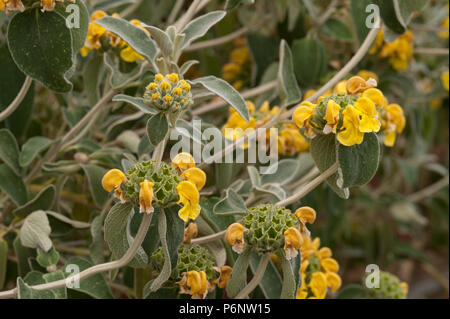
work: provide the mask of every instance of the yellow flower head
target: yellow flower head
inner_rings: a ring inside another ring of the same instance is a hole
[[[177,83],[179,81],[179,77],[177,73],[174,73],[166,75],[166,78],[173,83]]]
[[[198,228],[196,223],[192,222],[185,228],[184,233],[184,238],[183,243],[185,244],[189,244],[193,238],[197,237],[198,233]]]
[[[441,79],[443,86],[445,89],[445,90],[449,91],[449,72],[447,72],[449,71],[445,72],[441,75]]]
[[[365,80],[367,81],[371,78],[375,80],[377,82],[379,82],[379,80],[378,76],[374,72],[366,70],[362,70],[357,73],[357,76],[361,77]]]
[[[157,89],[158,85],[156,83],[152,82],[147,86],[147,90],[148,89],[152,91],[156,89]]]
[[[176,155],[172,161],[172,166],[178,170],[179,171],[180,171],[195,167],[195,163],[194,159],[191,154],[183,152]]]
[[[330,99],[327,104],[326,111],[326,115],[322,118],[327,122],[323,130],[324,133],[327,134],[332,133],[330,132],[336,133],[337,127],[339,123],[340,111],[341,108],[339,104],[337,104],[334,100]]]
[[[154,198],[153,189],[154,183],[147,181],[149,180],[144,180],[144,181],[140,183],[139,201],[140,205],[140,212],[145,212],[148,214],[153,213],[154,209],[151,204]]]
[[[195,167],[193,167],[186,170],[181,174],[181,178],[192,183],[196,186],[198,190],[202,189],[206,182],[206,175],[203,170],[200,169]]]
[[[361,144],[364,137],[364,133],[360,131],[359,126],[360,128],[360,113],[357,109],[350,105],[348,105],[342,113],[343,119],[342,131],[337,134],[337,138],[339,142],[343,145],[348,146],[352,146],[356,144]]]
[[[231,245],[233,250],[239,254],[243,252],[245,247],[244,234],[244,226],[239,223],[232,223],[227,229],[225,236],[226,241]]]
[[[366,81],[365,79],[359,76],[354,76],[348,80],[347,83],[347,92],[350,94],[356,94],[364,92],[366,90],[377,86],[377,81],[374,79],[370,79]]]
[[[300,233],[296,228],[292,227],[289,227],[284,233],[285,239],[284,252],[285,250],[286,259],[289,260],[296,257],[298,254],[298,250],[300,249],[303,242],[303,239]]]
[[[193,299],[202,299],[206,297],[208,291],[207,290],[208,285],[206,275],[204,271],[197,272],[199,271],[189,271],[183,274],[182,280],[176,283],[180,285],[180,294],[191,294]]]
[[[380,90],[375,88],[371,88],[363,92],[362,97],[365,97],[369,99],[374,103],[377,108],[381,109],[385,107],[387,99],[385,98],[383,94]]]
[[[228,281],[231,276],[232,270],[233,269],[229,266],[225,265],[224,266],[216,267],[214,267],[214,271],[215,270],[219,273],[219,277],[216,281],[217,284],[219,288],[225,288]]]
[[[121,184],[125,182],[126,180],[125,174],[121,171],[117,169],[111,169],[103,176],[102,181],[102,187],[108,192],[110,192],[115,191],[114,196],[118,198],[123,202],[125,201],[125,197],[123,193],[120,188]]]
[[[178,214],[181,219],[186,222],[190,219],[196,219],[200,212],[199,198],[200,198],[198,191],[195,185],[188,181],[182,181],[177,187],[177,192],[180,198],[178,202],[179,203],[183,204],[183,207],[179,210]]]
[[[163,76],[163,75],[158,73],[158,74],[155,75],[155,82],[159,83],[160,82],[162,81],[164,77]]]
[[[324,299],[326,295],[327,289],[327,284],[326,275],[322,272],[316,272],[311,275],[310,283],[309,281],[309,286],[314,296],[319,299]]]
[[[375,104],[368,98],[364,97],[360,97],[357,101],[354,106],[360,113],[361,117],[359,128],[360,132],[368,133],[369,132],[377,132],[380,130],[381,124],[376,108]]]
[[[181,89],[182,87],[183,91],[188,92],[190,92],[191,88],[191,85],[188,83],[182,80],[183,81],[179,81],[183,84],[181,84]]]

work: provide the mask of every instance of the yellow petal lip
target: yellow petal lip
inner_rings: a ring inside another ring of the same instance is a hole
[[[201,190],[204,186],[206,182],[206,175],[203,170],[200,169],[195,167],[193,167],[186,170],[181,174],[181,178],[192,183],[196,186],[198,190]]]
[[[376,107],[381,109],[385,107],[386,101],[386,100],[382,92],[378,89],[374,88],[371,88],[363,92],[362,97],[364,97],[369,99],[374,103]]]
[[[315,297],[319,299],[324,299],[326,295],[327,289],[327,282],[326,275],[322,272],[316,272],[311,275],[311,279],[309,285],[310,288]]]
[[[327,285],[331,288],[332,292],[336,292],[341,286],[342,282],[341,277],[337,274],[332,272],[328,272],[327,271],[326,276]]]
[[[187,222],[189,218],[195,220],[200,213],[201,208],[199,204],[199,194],[197,189],[195,185],[188,181],[182,181],[177,187],[177,192],[179,196],[179,200],[178,203],[182,203],[183,207],[179,210],[178,214],[181,219],[185,222]]]
[[[245,244],[244,237],[244,226],[239,223],[233,223],[227,228],[225,236],[225,240],[232,246],[233,250],[237,252],[238,253],[242,253],[244,249]]]
[[[153,189],[154,183],[147,181],[149,180],[144,180],[144,181],[140,183],[139,201],[140,203],[140,212],[145,212],[148,214],[153,213],[154,209],[151,204],[154,198]]]
[[[220,288],[225,288],[228,281],[231,276],[232,270],[233,269],[229,266],[225,265],[224,266],[216,267],[214,267],[214,271],[215,270],[219,273],[219,277],[217,281],[217,286]]]
[[[314,109],[315,105],[309,102],[303,102],[301,105],[296,108],[293,114],[293,120],[298,127],[300,128],[305,127],[310,118],[313,116]]]
[[[121,171],[117,169],[111,169],[103,176],[102,181],[102,186],[106,191],[111,192],[116,189],[120,187],[120,186],[126,179],[125,174]]]
[[[325,271],[330,272],[337,273],[339,269],[339,265],[337,261],[334,259],[329,257],[320,260],[320,264],[323,269],[325,269]]]
[[[316,211],[312,208],[308,206],[304,206],[297,209],[294,214],[298,218],[303,222],[305,223],[307,222],[311,224],[315,222],[316,218]]]
[[[192,222],[185,228],[184,233],[184,238],[183,243],[185,244],[189,244],[191,241],[191,239],[197,237],[198,233],[198,229],[197,224]]]
[[[342,113],[343,117],[343,123],[341,132],[337,133],[337,138],[340,143],[345,146],[352,146],[356,144],[362,144],[364,137],[364,133],[360,131],[359,127],[360,125],[360,112],[355,108],[351,105],[348,105]]]
[[[286,259],[289,260],[297,256],[298,254],[298,250],[300,249],[303,242],[303,239],[299,230],[293,227],[289,227],[284,233],[285,239],[284,251],[285,250]]]
[[[364,92],[366,90],[377,86],[377,83],[375,79],[370,79],[366,81],[365,79],[359,76],[354,76],[348,80],[347,83],[347,92],[350,94],[356,94]]]
[[[178,154],[177,154],[172,161],[172,166],[178,169],[183,170],[195,167],[195,163],[194,159],[192,155],[188,153],[183,152]]]
[[[191,294],[193,298],[204,298],[207,293],[207,288],[208,286],[206,274],[204,271],[197,272],[199,271],[192,270],[182,274],[182,279],[177,283],[180,287],[180,293],[185,294]]]

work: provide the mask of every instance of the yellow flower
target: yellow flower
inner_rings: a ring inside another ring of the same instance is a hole
[[[304,240],[301,249],[301,254],[302,260],[306,260],[316,252],[320,246],[320,238],[316,237],[313,241],[309,236],[303,238]]]
[[[183,152],[176,155],[172,161],[172,166],[178,170],[180,171],[195,167],[195,163],[194,159],[191,154]]]
[[[292,155],[296,153],[304,152],[309,149],[309,143],[298,130],[299,129],[288,126],[280,131],[279,142],[280,142],[278,152],[279,154]],[[269,136],[270,139],[270,133]]]
[[[321,259],[320,262],[321,267],[326,271],[329,272],[337,273],[339,269],[339,265],[335,259],[331,258],[328,257],[328,258]]]
[[[224,266],[216,267],[214,267],[214,271],[215,270],[219,273],[219,277],[216,281],[217,284],[219,288],[225,288],[228,281],[231,276],[232,270],[233,269],[229,266],[225,265]]]
[[[171,102],[173,98],[169,95],[166,95],[164,98],[165,102],[170,103]]]
[[[446,17],[446,19],[444,19],[441,25],[441,27],[446,28],[448,29],[445,31],[440,31],[438,34],[439,37],[445,39],[445,38],[449,38],[449,30],[448,32],[449,24],[449,17]]]
[[[53,11],[55,6],[56,1],[54,0],[41,0],[41,3],[42,11]]]
[[[184,233],[184,238],[183,243],[185,244],[189,244],[191,241],[191,239],[197,237],[198,233],[198,228],[196,223],[192,222],[185,228]]]
[[[166,75],[166,78],[173,83],[177,83],[179,81],[179,77],[177,73],[174,73]]]
[[[326,295],[327,289],[327,282],[326,275],[322,272],[316,272],[311,275],[311,279],[309,283],[309,286],[312,292],[316,298],[320,299],[324,299]]]
[[[347,92],[350,94],[356,94],[364,92],[366,90],[377,86],[377,82],[376,80],[372,78],[366,81],[365,79],[359,76],[352,76],[347,82]]]
[[[181,96],[182,92],[182,89],[178,87],[173,90],[173,94],[177,96]]]
[[[307,91],[306,91],[303,98],[306,100],[310,97],[314,95],[317,91],[312,89],[311,89]]]
[[[327,123],[322,131],[326,134],[332,133],[330,132],[336,133],[337,127],[339,123],[339,113],[341,108],[339,104],[338,104],[333,100],[330,99],[327,104],[326,113],[323,119],[326,120]]]
[[[304,206],[297,209],[294,214],[298,218],[304,223],[308,222],[309,223],[311,224],[315,222],[316,216],[316,211],[312,208],[308,206]]]
[[[371,78],[372,78],[377,82],[379,82],[379,78],[378,77],[374,72],[366,70],[362,70],[357,73],[357,76],[361,77],[365,80],[367,81]]]
[[[202,170],[198,168],[193,167],[186,170],[181,174],[181,178],[194,184],[198,190],[202,189],[206,182],[206,175]]]
[[[181,219],[185,222],[187,222],[189,218],[192,219],[196,219],[200,212],[199,197],[200,197],[197,189],[195,185],[188,181],[182,181],[177,187],[177,192],[180,198],[178,202],[183,204],[183,207],[179,210],[178,214]]]
[[[386,99],[381,91],[375,88],[371,88],[363,92],[362,97],[365,97],[369,99],[374,103],[377,108],[381,109],[385,107],[386,105],[387,99]]]
[[[124,49],[121,50],[120,55],[121,59],[126,62],[131,63],[133,63],[137,61],[138,60],[144,60],[144,57],[142,56],[132,48],[131,47],[127,45]]]
[[[296,108],[293,114],[293,120],[298,127],[301,128],[305,127],[306,124],[313,115],[315,105],[309,102],[303,102],[300,106]]]
[[[284,248],[286,259],[289,260],[296,257],[298,255],[298,251],[301,247],[303,241],[302,237],[300,233],[296,228],[292,227],[289,227],[284,233],[285,239],[285,243]]]
[[[354,106],[360,113],[361,117],[359,128],[360,131],[365,133],[372,132],[377,132],[380,130],[381,124],[375,105],[369,98],[364,97],[360,97],[357,101]]]
[[[342,113],[343,117],[343,124],[342,126],[343,130],[337,134],[337,138],[340,143],[346,146],[351,146],[357,144],[361,144],[365,135],[359,130],[360,124],[360,115],[359,111],[349,104]]]
[[[404,294],[407,295],[409,290],[409,285],[405,282],[401,282],[400,285]]]
[[[336,273],[332,272],[328,272],[324,275],[326,275],[326,279],[328,287],[330,287],[333,292],[336,292],[341,286],[342,282],[341,277]]]
[[[382,47],[384,40],[384,32],[381,28],[377,35],[375,42],[371,49],[369,50],[369,54],[373,54],[377,53],[380,48]]]
[[[333,93],[342,94],[346,94],[347,92],[347,81],[345,80],[341,81],[334,87]]]
[[[91,50],[96,50],[100,49],[102,45],[100,41],[103,36],[107,33],[107,30],[103,27],[94,23],[94,21],[107,16],[106,12],[98,10],[92,14],[88,28],[88,34],[84,46],[81,50],[81,55],[85,57]]]
[[[123,193],[120,188],[121,184],[125,182],[126,180],[125,174],[121,171],[117,169],[111,169],[103,176],[102,181],[102,187],[108,192],[110,192],[115,191],[114,196],[118,198],[123,202],[125,201],[125,197]]]
[[[232,223],[227,229],[225,236],[225,240],[231,245],[233,250],[239,254],[243,252],[245,247],[244,232],[244,226],[239,223]]]
[[[160,84],[160,88],[163,90],[169,90],[171,89],[171,85],[166,81],[162,81]]]
[[[13,11],[19,11],[23,12],[25,9],[25,8],[21,0],[0,0],[0,10],[5,10],[7,14],[8,14]]]
[[[386,121],[384,129],[385,137],[384,144],[389,147],[392,147],[395,143],[396,137],[396,133],[401,133],[405,127],[406,121],[402,108],[397,104],[390,104],[385,108],[386,116]]]
[[[407,30],[405,33],[400,36],[394,41],[390,43],[385,43],[382,49],[379,54],[380,57],[383,58],[389,57],[389,61],[393,68],[397,70],[403,70],[408,68],[409,61],[412,56],[413,52],[413,47],[412,45],[414,36],[411,31]]]
[[[144,181],[140,183],[139,201],[140,205],[140,212],[146,212],[147,214],[151,213],[155,210],[154,209],[151,204],[153,199],[154,199],[153,189],[154,183],[150,182],[149,181],[145,179]]]
[[[445,89],[445,90],[449,91],[449,72],[447,72],[449,71],[445,72],[441,75],[441,79],[443,86]]]
[[[157,89],[158,85],[156,83],[152,82],[147,86],[147,89],[152,91]]]
[[[186,92],[189,92],[191,88],[190,84],[185,81],[186,80],[182,80],[180,81],[182,90]]]
[[[330,257],[332,256],[332,252],[330,248],[326,247],[323,247],[321,248],[315,252],[315,253],[319,259],[331,258]]]
[[[159,98],[159,94],[158,93],[154,93],[153,95],[152,93],[152,98],[153,100],[157,100]]]
[[[208,291],[207,290],[208,285],[206,275],[204,271],[197,272],[199,271],[189,271],[183,274],[182,280],[176,283],[180,285],[180,294],[191,294],[193,299],[202,299],[206,297]]]
[[[159,83],[160,82],[162,81],[164,77],[163,76],[163,75],[158,73],[158,74],[155,75],[155,82]]]

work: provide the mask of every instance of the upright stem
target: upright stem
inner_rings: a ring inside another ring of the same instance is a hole
[[[261,257],[258,267],[252,279],[242,290],[235,298],[236,299],[243,299],[247,297],[249,293],[250,293],[255,289],[262,279],[263,277],[269,261],[270,259],[270,255],[271,254],[267,253]]]

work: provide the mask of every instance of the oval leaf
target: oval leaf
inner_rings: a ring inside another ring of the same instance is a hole
[[[299,102],[301,98],[301,92],[296,80],[295,76],[291,50],[285,40],[282,40],[280,46],[280,60],[278,74],[278,78],[279,94],[282,100],[285,105],[291,105]]]
[[[26,143],[22,146],[22,150],[19,159],[19,163],[21,167],[25,167],[29,165],[35,159],[38,154],[48,148],[53,142],[52,140],[45,137],[39,136],[29,138]]]
[[[165,114],[161,113],[157,114],[156,114],[149,119],[146,126],[147,130],[147,134],[150,141],[153,146],[155,146],[159,144],[165,137],[168,131],[169,126],[168,125],[168,121]]]

